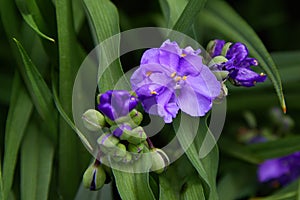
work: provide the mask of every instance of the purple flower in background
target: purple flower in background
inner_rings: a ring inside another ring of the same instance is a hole
[[[127,91],[125,90],[110,90],[100,95],[100,102],[98,105],[98,110],[102,112],[104,114],[110,119],[114,121],[115,120],[121,117],[128,115],[128,114],[131,110],[135,108],[138,103],[138,101],[136,97],[132,95]]]
[[[258,177],[260,182],[270,182],[274,181],[280,184],[281,185],[286,185],[299,178],[300,176],[300,152],[296,152],[294,153],[283,157],[272,159],[267,160],[261,164],[260,165],[258,171]]]
[[[212,58],[216,57],[221,55],[225,57],[228,61],[217,65],[217,70],[225,70],[229,72],[228,76],[230,81],[234,83],[235,85],[240,86],[252,87],[258,82],[264,82],[266,79],[266,75],[263,73],[258,74],[249,67],[258,65],[258,61],[254,58],[248,57],[249,52],[247,48],[244,44],[240,43],[236,43],[232,44],[230,43],[229,49],[228,47],[228,43],[225,44],[225,40],[214,40],[212,45],[209,50],[208,50]],[[228,48],[228,49],[226,50],[222,48]]]
[[[211,109],[213,100],[220,94],[221,86],[214,75],[207,66],[202,63],[202,58],[199,56],[200,50],[195,50],[189,46],[184,49],[181,49],[176,42],[171,42],[167,39],[160,48],[153,48],[148,50],[143,54],[140,67],[134,72],[131,78],[132,89],[135,91],[146,112],[163,117],[165,122],[168,123],[172,122],[172,118],[175,118],[179,109],[192,116],[202,116]]]

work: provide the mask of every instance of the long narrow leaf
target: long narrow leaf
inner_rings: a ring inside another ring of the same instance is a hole
[[[154,196],[150,187],[149,180],[149,173],[147,172],[141,173],[137,173],[136,169],[137,170],[148,171],[151,165],[151,164],[150,160],[148,156],[144,156],[146,157],[141,157],[141,158],[130,165],[121,165],[121,171],[113,165],[112,164],[112,169],[118,191],[120,195],[123,200],[137,200],[141,199],[150,200],[154,200]]]
[[[10,103],[10,107],[7,119],[5,133],[5,148],[3,166],[3,194],[5,200],[8,197],[12,186],[15,169],[18,153],[23,135],[30,117],[33,107],[31,100],[22,82],[18,73],[16,73],[14,79],[11,99]]]
[[[35,20],[32,14],[32,12],[31,14],[27,5],[28,2],[23,0],[16,0],[16,3],[25,22],[39,35],[43,38],[44,38],[52,42],[54,42],[56,41],[52,38],[43,33],[39,28],[38,25]]]
[[[264,69],[267,74],[269,79],[271,80],[273,84],[277,94],[282,108],[284,112],[286,112],[286,108],[284,96],[283,94],[281,80],[279,74],[275,65],[271,57],[263,44],[259,38],[250,26],[231,8],[228,4],[223,1],[210,1],[207,5],[206,9],[200,17],[201,21],[208,26],[213,28],[235,41],[239,41],[245,43],[249,49],[251,54],[259,60],[260,66]]]
[[[84,144],[88,149],[88,150],[92,152],[93,150],[92,146],[91,145],[85,136],[80,131],[75,125],[66,113],[63,108],[59,100],[57,92],[54,85],[52,86],[53,92],[53,93],[54,100],[56,107],[60,114],[69,126],[76,132],[78,136],[82,141]]]
[[[246,149],[253,152],[257,156],[262,160],[267,159],[279,157],[287,155],[293,153],[297,151],[300,151],[300,143],[299,145],[300,137],[298,136],[291,136],[293,137],[281,138],[283,139],[268,142],[255,144],[247,146]]]
[[[179,116],[174,120],[173,125],[179,142],[186,154],[190,161],[193,165],[198,173],[203,183],[202,185],[203,185],[205,196],[208,199],[211,194],[212,191],[210,182],[206,170],[203,165],[199,157],[198,152],[196,147],[193,143],[194,137],[198,130],[198,121],[194,118],[192,118],[187,115],[183,113],[181,115],[181,121]],[[200,134],[206,134],[204,133],[206,132],[202,133]]]
[[[59,89],[59,97],[62,107],[69,118],[72,116],[72,95],[73,85],[77,71],[83,59],[80,54],[79,47],[75,34],[72,7],[72,0],[56,0],[56,11],[57,25],[58,39],[59,61],[59,77],[58,81]],[[81,181],[81,176],[89,160],[87,151],[83,150],[83,146],[78,138],[63,118],[60,118],[59,123],[59,166],[58,173],[59,181],[58,179],[61,195],[66,199],[74,199],[78,187]],[[71,183],[70,180],[74,180]]]
[[[90,0],[84,0],[84,4],[86,8],[92,30],[93,30],[95,35],[96,45],[104,41],[114,35],[120,33],[119,26],[119,18],[117,10],[111,2],[107,0],[100,0],[96,1]],[[100,63],[98,73],[99,77],[99,81],[98,85],[100,92],[104,92],[107,90],[112,89],[123,74],[124,74],[118,57],[119,53],[120,36],[115,36],[114,40],[110,40],[106,41],[106,45],[102,48],[100,48]],[[112,64],[104,62],[107,60],[114,60],[113,57],[117,58]],[[110,64],[108,68],[104,72],[104,68],[106,64]]]
[[[202,199],[206,199],[205,198],[203,190],[201,183],[200,183],[195,179],[197,178],[191,178],[185,185],[185,187],[183,193],[181,195],[181,199],[186,200]],[[213,199],[212,197],[211,199]]]
[[[4,190],[3,185],[2,170],[2,161],[1,163],[2,159],[1,157],[0,159],[0,199],[4,199]]]
[[[206,0],[189,0],[187,4],[182,13],[173,27],[174,30],[185,33],[191,28],[191,25],[195,20],[197,16],[200,12],[204,6],[206,2]]]
[[[27,134],[23,142],[21,150],[21,199],[28,200],[36,199],[43,200],[48,200],[48,195],[51,177],[52,172],[52,168],[54,156],[54,146],[51,142],[45,135],[40,133],[40,127],[36,127],[36,125],[33,125],[34,121],[29,126],[27,130]]]
[[[20,43],[15,38],[14,40],[15,42],[22,57],[22,58],[24,65],[24,70],[23,76],[25,80],[27,87],[28,88],[35,105],[39,113],[49,126],[53,140],[56,141],[56,118],[54,112],[55,111],[54,106],[52,95],[47,85],[35,66],[32,62],[25,50]]]

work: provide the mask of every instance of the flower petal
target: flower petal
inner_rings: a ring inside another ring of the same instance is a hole
[[[201,72],[198,76],[194,77],[195,76],[188,76],[186,80],[187,83],[195,92],[207,97],[214,99],[215,98],[220,94],[221,90],[221,83],[217,80],[215,76],[207,67],[203,67],[202,71]]]
[[[192,116],[203,116],[210,110],[212,106],[212,102],[211,98],[206,97],[200,94],[195,92],[191,87],[186,84],[180,91],[178,91],[177,97],[177,101],[180,109],[184,112]]]

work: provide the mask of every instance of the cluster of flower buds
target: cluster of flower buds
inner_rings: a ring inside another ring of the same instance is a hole
[[[140,158],[143,153],[151,153],[152,165],[150,170],[161,174],[169,164],[169,159],[165,152],[160,149],[154,147],[144,130],[140,125],[143,119],[142,113],[135,109],[138,103],[138,101],[134,94],[132,94],[124,90],[111,90],[97,96],[98,110],[90,109],[85,112],[82,117],[85,127],[91,131],[101,131],[102,133],[97,140],[98,148],[99,152],[96,160],[86,171],[83,178],[84,186],[92,190],[100,189],[104,185],[107,175],[103,169],[106,163],[113,162],[127,165],[132,164]]]
[[[227,81],[227,78],[230,82],[237,86],[241,86],[250,87],[254,86],[258,82],[264,82],[266,79],[266,75],[263,73],[256,73],[249,67],[258,65],[258,61],[254,58],[248,57],[249,53],[248,48],[244,44],[237,42],[238,43],[225,42],[224,40],[220,40],[216,39],[209,42],[207,46],[207,51],[212,59],[208,65],[211,69],[211,70],[215,72],[219,72],[220,77]]]

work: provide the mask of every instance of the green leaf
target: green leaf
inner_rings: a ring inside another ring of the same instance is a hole
[[[37,110],[42,117],[47,123],[50,129],[51,136],[54,141],[56,141],[56,118],[54,112],[55,111],[53,102],[52,95],[47,85],[39,72],[35,66],[32,62],[25,50],[19,42],[15,39],[14,40],[15,42],[21,55],[24,65],[24,69],[22,74],[28,89],[30,93],[33,100],[35,106]]]
[[[37,6],[34,1],[29,2],[24,0],[16,0],[16,3],[21,14],[26,23],[39,35],[43,38],[44,38],[52,42],[54,42],[56,41],[52,38],[41,32],[35,19],[33,15],[32,14],[32,10],[30,9],[32,6],[32,5]],[[40,13],[34,13],[36,14],[35,17],[37,17],[37,14],[41,17]],[[31,6],[28,6],[29,3]]]
[[[120,32],[119,27],[119,18],[118,13],[116,8],[110,1],[106,0],[100,0],[96,1],[92,0],[84,0],[84,4],[86,8],[89,21],[91,28],[94,32],[95,37],[96,45],[101,44],[100,52],[100,62],[98,71],[98,75],[99,81],[98,85],[100,92],[104,92],[110,89],[113,89],[117,82],[122,76],[124,74],[120,63],[119,56],[119,52],[120,36],[116,35],[113,39],[105,40]],[[109,66],[106,70],[104,69],[108,64]],[[115,61],[109,64],[108,61]]]
[[[186,6],[187,5],[187,1],[185,0],[159,0],[160,5],[166,21],[169,28],[173,27],[181,14]]]
[[[203,188],[201,184],[198,180],[194,178],[190,178],[186,184],[185,183],[184,190],[181,194],[181,199],[187,200],[204,199],[205,199]]]
[[[21,149],[21,199],[28,200],[36,199],[43,200],[48,200],[48,195],[51,177],[52,172],[52,168],[54,156],[54,146],[48,138],[43,134],[41,134],[40,128],[33,124],[38,124],[34,121],[29,125],[28,129],[27,134],[24,139]]]
[[[186,155],[182,155],[181,157],[174,162],[169,165],[166,171],[163,173],[159,175],[159,181],[160,193],[159,199],[161,200],[176,199],[180,199],[183,191],[184,192],[185,191],[187,182],[188,182],[198,176],[197,173],[192,165],[189,161]],[[199,182],[202,181],[198,178],[197,181]]]
[[[250,151],[262,160],[279,157],[287,155],[293,153],[297,151],[300,151],[300,146],[299,142],[300,140],[300,136],[291,136],[289,137],[283,138],[278,140],[261,143],[254,144],[246,146],[247,152],[248,150]]]
[[[2,162],[1,164],[2,158],[0,158],[0,199],[4,199],[4,190],[3,185],[2,170]]]
[[[6,124],[5,135],[5,146],[3,166],[3,189],[4,191],[3,194],[5,200],[8,197],[12,186],[15,169],[18,153],[23,136],[25,130],[31,114],[33,107],[31,100],[22,82],[18,73],[16,73],[14,78],[11,98],[9,111]]]
[[[281,79],[274,63],[274,62],[263,44],[259,38],[250,26],[224,1],[212,1],[207,4],[207,6],[205,10],[200,17],[201,21],[206,25],[215,29],[229,38],[233,40],[245,43],[249,49],[251,54],[259,61],[260,65],[265,71],[273,84],[279,99],[282,108],[285,113],[286,109],[285,101],[282,89]]]
[[[173,182],[168,178],[167,174],[163,174],[159,176],[159,180],[160,194],[159,198],[160,200],[164,200],[173,199],[171,200],[179,199],[180,194],[180,187],[176,186],[178,185],[177,182]],[[170,166],[167,170],[168,170],[166,173],[169,173],[168,171],[170,170]],[[176,174],[173,174],[174,178],[176,177]],[[175,183],[177,184],[174,184]]]
[[[194,166],[200,177],[202,181],[202,185],[204,190],[205,198],[209,199],[210,198],[218,198],[212,196],[216,195],[216,187],[215,183],[217,166],[218,160],[218,154],[214,151],[214,153],[207,156],[213,156],[205,159],[207,159],[207,161],[203,159],[200,160],[198,146],[199,148],[199,140],[203,141],[204,137],[208,134],[206,127],[206,121],[204,118],[200,119],[200,125],[196,118],[193,118],[181,112],[181,117],[177,116],[173,123],[174,128],[179,142],[193,166]],[[194,136],[199,137],[196,142],[193,142],[195,138],[193,138]],[[205,165],[204,162],[207,162]]]
[[[78,136],[84,144],[89,151],[92,152],[93,150],[92,146],[87,139],[84,134],[82,134],[78,128],[77,128],[73,122],[66,113],[63,108],[59,100],[57,92],[55,88],[54,83],[52,87],[53,91],[53,94],[54,100],[56,107],[60,114],[68,125],[76,132]]]
[[[76,195],[75,200],[98,200],[102,199],[109,200],[113,200],[112,189],[112,185],[111,183],[109,184],[105,184],[100,190],[96,191],[91,191],[83,186],[83,184],[81,184],[78,190]]]
[[[74,26],[72,7],[72,0],[56,0],[56,14],[58,38],[59,62],[59,77],[58,81],[59,89],[59,98],[61,105],[69,119],[72,115],[72,90],[77,71],[83,59],[83,55],[81,54],[80,47],[76,38]],[[58,175],[59,179],[58,182],[61,194],[64,199],[73,199],[81,181],[81,175],[89,160],[89,155],[87,151],[85,151],[83,146],[78,138],[62,117],[59,121],[59,156]]]
[[[232,139],[224,137],[218,141],[219,146],[221,150],[221,152],[223,152],[233,157],[237,158],[241,160],[246,161],[253,164],[257,164],[261,162],[261,160],[256,154],[245,148],[246,147],[242,145],[235,142]],[[238,148],[238,152],[237,150]]]
[[[137,200],[142,199],[149,200],[153,200],[155,199],[150,187],[149,182],[149,174],[148,172],[138,173],[135,172],[139,171],[148,171],[150,167],[151,163],[149,157],[145,156],[140,158],[132,164],[130,165],[122,165],[121,168],[115,168],[113,164],[112,169],[116,184],[118,191],[120,195],[123,200]],[[123,171],[121,171],[117,169],[121,169]]]
[[[191,24],[193,24],[197,16],[200,12],[206,3],[206,0],[189,0],[183,11],[173,27],[174,30],[184,33],[188,33],[186,32],[191,28]]]

